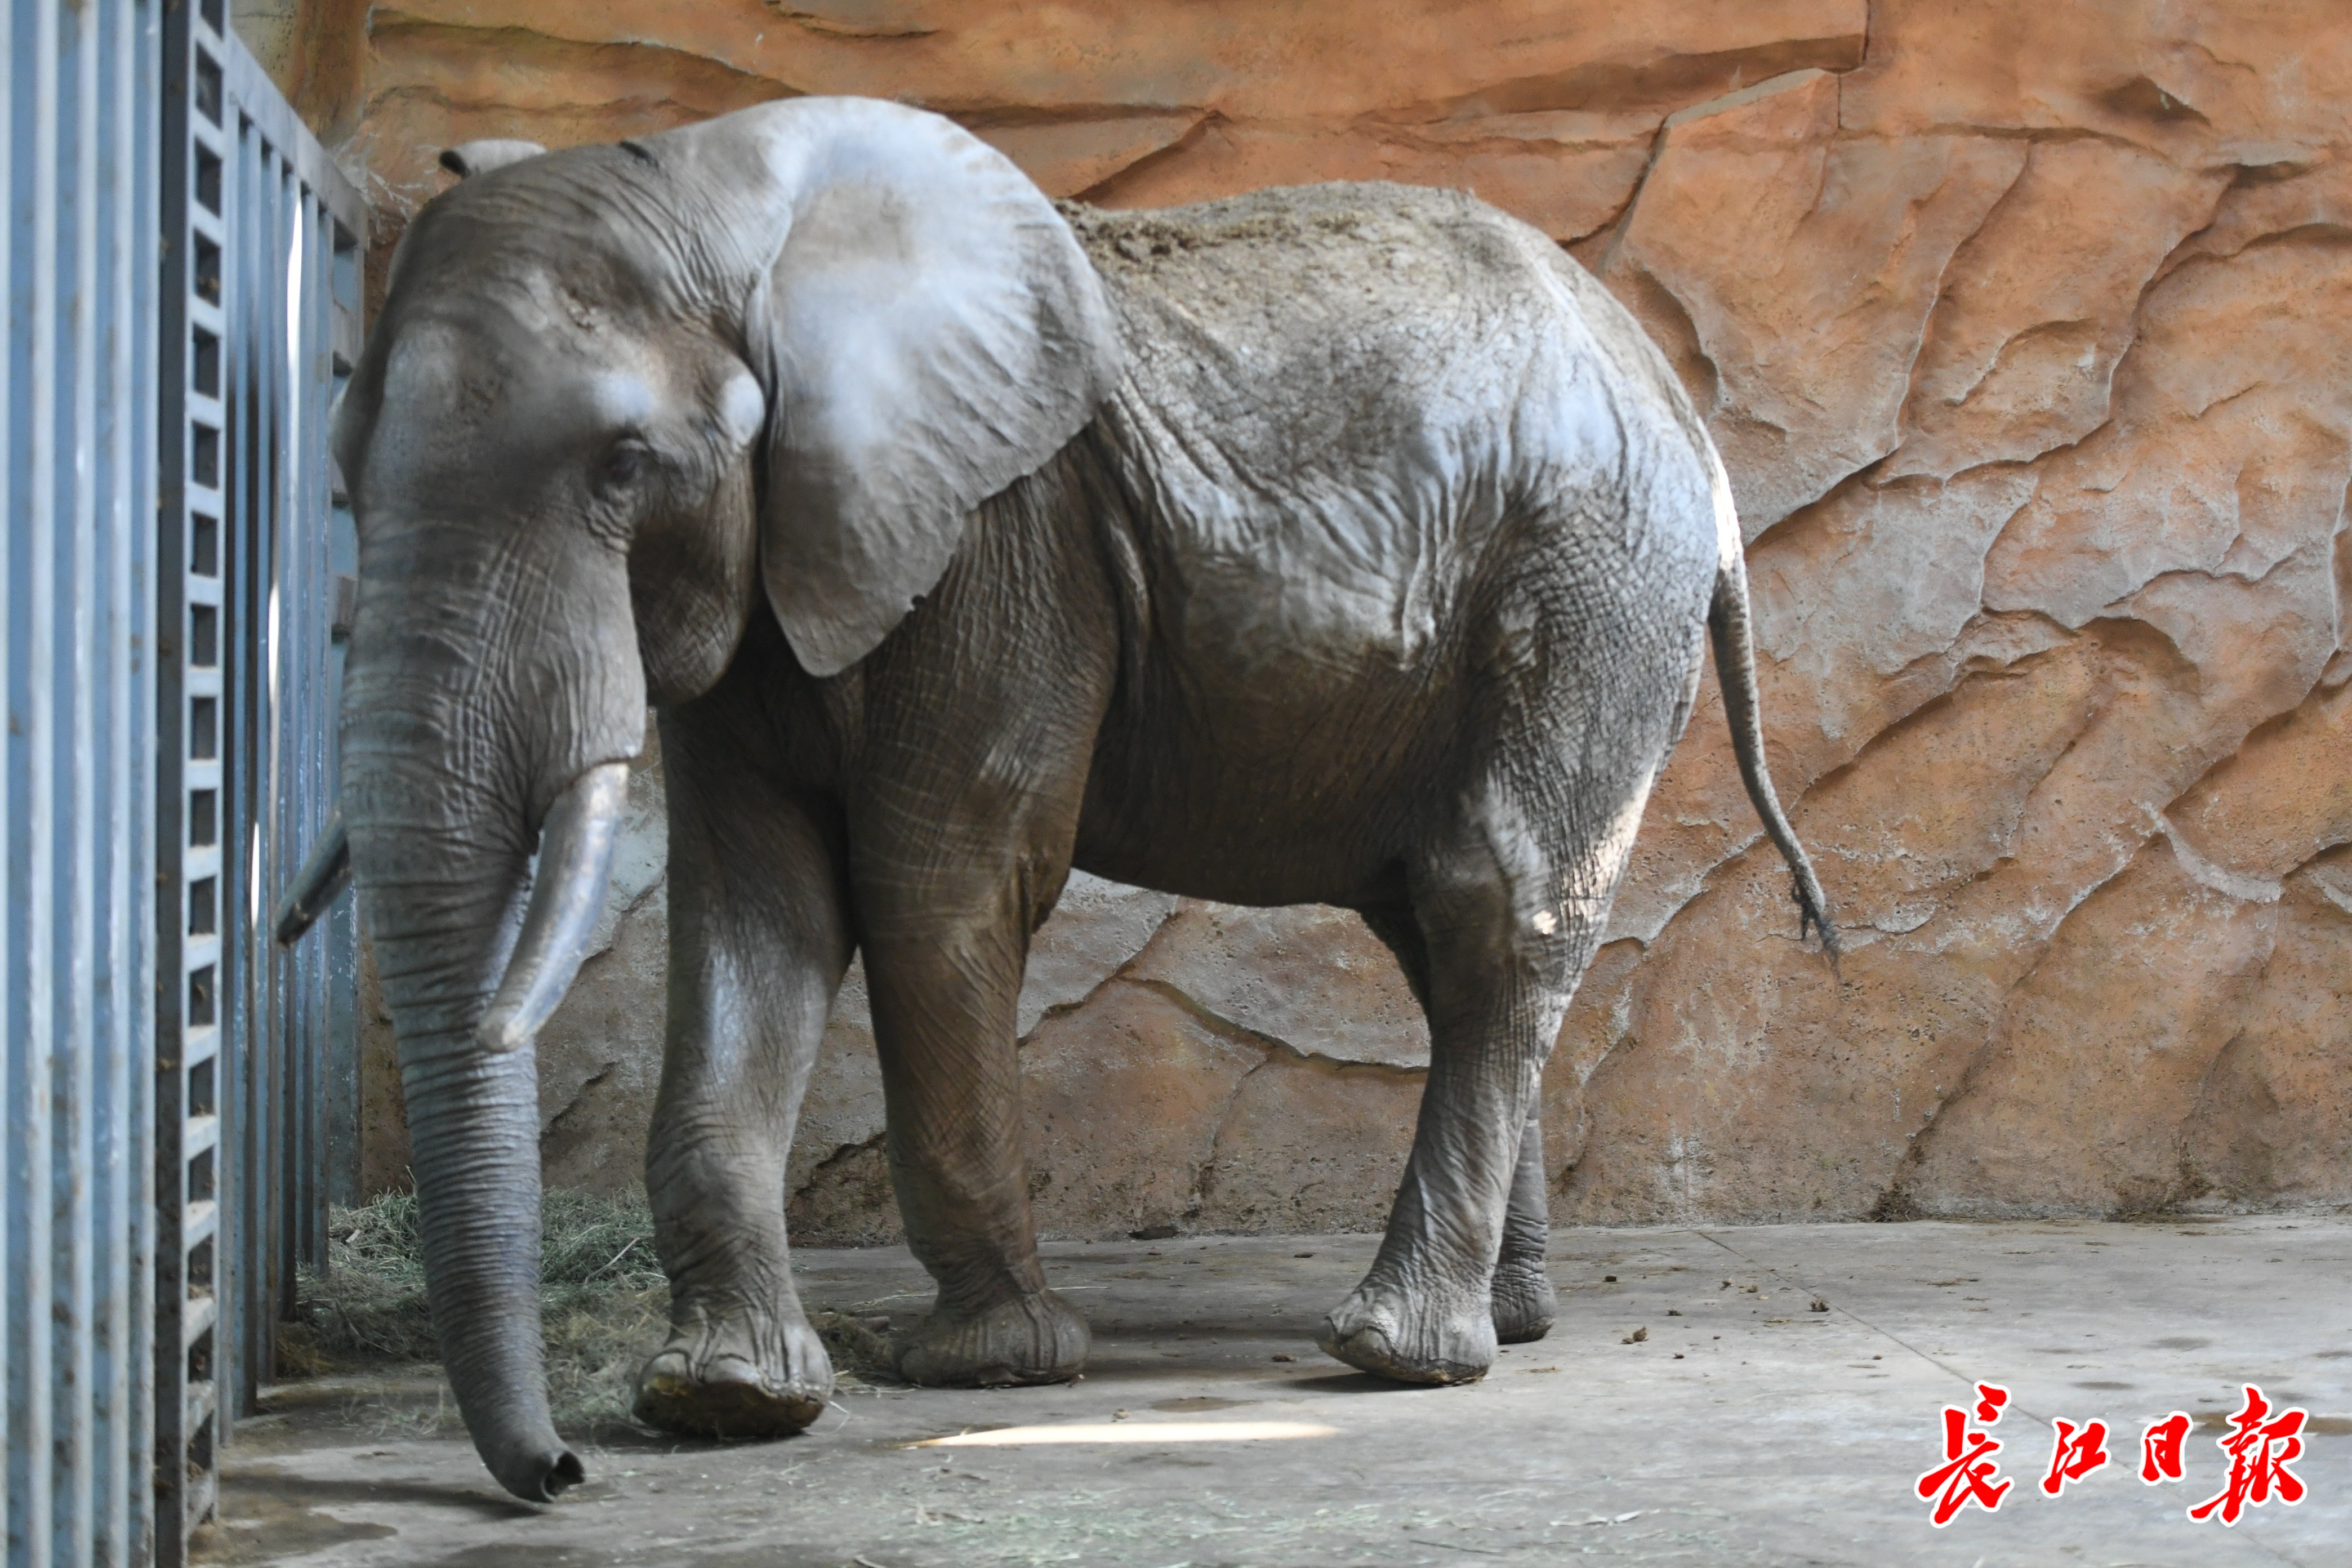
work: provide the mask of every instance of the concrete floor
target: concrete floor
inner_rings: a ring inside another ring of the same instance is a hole
[[[1554,1238],[1562,1313],[1548,1341],[1511,1350],[1479,1385],[1404,1390],[1346,1371],[1314,1350],[1311,1328],[1370,1260],[1372,1237],[1211,1238],[1048,1247],[1048,1276],[1087,1310],[1097,1335],[1093,1370],[1076,1385],[1040,1391],[846,1391],[815,1433],[781,1443],[727,1446],[642,1439],[587,1449],[590,1484],[551,1509],[513,1503],[490,1482],[463,1438],[387,1439],[402,1394],[333,1383],[285,1385],[228,1452],[223,1521],[202,1548],[209,1563],[460,1568],[929,1568],[1066,1563],[1140,1568],[1512,1561],[1527,1563],[2121,1565],[2352,1564],[2352,1217],[2301,1216],[2147,1223],[1914,1224],[1581,1231]],[[2214,1439],[2246,1382],[2311,1412],[2300,1506],[2255,1508],[2233,1529],[2187,1521],[2184,1510],[2220,1489],[2227,1466]],[[2009,1386],[2001,1470],[2018,1482],[1996,1514],[1972,1510],[1937,1531],[1911,1483],[1941,1459],[1940,1407],[1970,1400],[1975,1379]],[[1329,1426],[1331,1435],[1279,1440],[939,1448],[908,1447],[919,1438],[1030,1423],[1192,1426],[1245,1420]],[[900,1314],[922,1310],[928,1286],[903,1249],[800,1253],[810,1303]],[[2053,1500],[2042,1495],[2054,1416],[2106,1421],[2115,1461]],[[2195,1414],[2185,1485],[2146,1487],[2136,1478],[2140,1427],[2176,1408]]]

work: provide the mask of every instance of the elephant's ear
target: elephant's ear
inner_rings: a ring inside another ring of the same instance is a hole
[[[747,132],[754,141],[783,230],[747,324],[771,392],[767,486],[761,535],[763,579],[774,611],[803,667],[819,677],[836,673],[871,652],[944,574],[975,506],[1042,465],[1088,421],[1118,374],[1118,343],[1101,283],[1070,230],[1043,194],[1003,155],[943,118],[874,100],[813,99],[761,107],[695,130]]]

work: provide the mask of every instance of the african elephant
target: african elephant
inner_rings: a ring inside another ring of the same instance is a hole
[[[1710,633],[1748,792],[1794,876],[1800,923],[1833,943],[1822,889],[1770,788],[1758,713],[1741,542],[1722,467],[1685,394],[1627,312],[1545,237],[1462,194],[1373,184],[1280,190],[1171,212],[1058,210],[1002,156],[944,119],[874,100],[801,99],[612,146],[474,143],[446,160],[467,175],[411,224],[332,437],[360,520],[359,595],[342,709],[341,820],[288,900],[289,939],[349,872],[398,1036],[436,1331],[465,1417],[488,1468],[516,1495],[545,1500],[583,1473],[549,1424],[535,1295],[539,1177],[532,1039],[572,976],[603,898],[625,768],[656,709],[669,789],[671,935],[667,1047],[646,1167],[674,1329],[640,1379],[638,1414],[680,1431],[779,1434],[816,1416],[833,1373],[794,1294],[781,1198],[789,1140],[830,1005],[854,952],[864,955],[887,1101],[887,1161],[912,1248],[939,1283],[935,1309],[896,1349],[911,1381],[954,1385],[1067,1380],[1088,1352],[1085,1321],[1044,1284],[1025,1191],[1013,1020],[1027,943],[1072,870],[1234,904],[1351,907],[1394,952],[1429,1016],[1433,1059],[1408,1168],[1376,1261],[1319,1336],[1332,1356],[1406,1383],[1463,1382],[1550,1322],[1538,1076],[1602,928],[1651,785],[1694,706]]]

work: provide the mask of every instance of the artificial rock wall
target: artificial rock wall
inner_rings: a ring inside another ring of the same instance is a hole
[[[2345,648],[2352,390],[2352,15],[2339,0],[1656,0],[1129,1],[1045,8],[1003,0],[408,0],[314,13],[279,47],[315,100],[346,69],[353,94],[313,109],[365,166],[378,256],[441,184],[436,150],[476,136],[614,140],[794,92],[887,95],[954,114],[1060,195],[1116,205],[1172,205],[1277,183],[1377,178],[1469,187],[1549,231],[1642,317],[1711,419],[1748,528],[1772,766],[1848,932],[1841,971],[1799,945],[1785,877],[1740,792],[1712,683],[1650,808],[1628,885],[1546,1077],[1555,1216],[1578,1222],[2116,1212],[2352,1200],[2352,666]],[[1022,1016],[1033,1191],[1047,1231],[1362,1227],[1380,1223],[1408,1144],[1427,1041],[1393,964],[1350,915],[1203,906],[1080,879],[1039,942]],[[659,1053],[663,910],[657,764],[646,767],[607,940],[541,1047],[550,1178],[603,1187],[635,1180]],[[809,1097],[788,1199],[804,1239],[892,1235],[872,1045],[854,973]],[[398,1180],[404,1142],[382,1020],[373,1035],[372,1178]]]

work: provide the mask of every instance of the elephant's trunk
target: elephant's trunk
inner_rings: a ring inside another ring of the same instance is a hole
[[[584,1479],[584,1468],[552,1427],[547,1394],[539,1301],[541,1194],[535,1051],[528,1045],[508,1053],[485,1054],[461,1035],[433,1051],[402,1041],[403,1078],[412,1131],[428,1291],[440,1353],[464,1419],[485,1464],[505,1489],[526,1500],[545,1501]]]
[[[362,766],[346,777],[347,799],[362,803],[352,814],[352,853],[369,934],[396,1030],[420,1215],[427,1291],[442,1360],[469,1431],[487,1467],[508,1489],[530,1500],[547,1500],[584,1475],[552,1427],[546,1394],[538,1287],[541,1194],[535,1052],[530,1041],[509,1052],[485,1052],[476,1036],[514,940],[525,860],[515,853],[451,853],[469,834],[419,831],[414,814],[383,810],[380,798],[392,782]]]
[[[625,622],[618,647],[596,635],[593,614],[555,621],[551,633],[518,647],[493,595],[397,570],[421,558],[382,550],[366,562],[344,701],[342,813],[362,913],[398,1040],[433,1321],[446,1373],[481,1458],[509,1491],[543,1502],[584,1477],[551,1423],[538,1305],[541,1195],[534,1037],[577,969],[602,904],[630,757],[643,742],[643,689]]]
[[[545,1501],[584,1478],[582,1465],[553,1431],[548,1406],[539,1306],[541,1179],[534,1035],[578,964],[604,896],[614,828],[625,790],[625,763],[591,767],[554,806],[519,942],[514,914],[523,867],[513,856],[482,855],[453,867],[447,839],[432,846],[400,826],[356,828],[353,846],[380,972],[396,1021],[433,1320],[445,1368],[480,1456],[499,1482],[521,1499]],[[523,1005],[506,1008],[507,1048],[487,1048],[492,991],[502,973]]]

